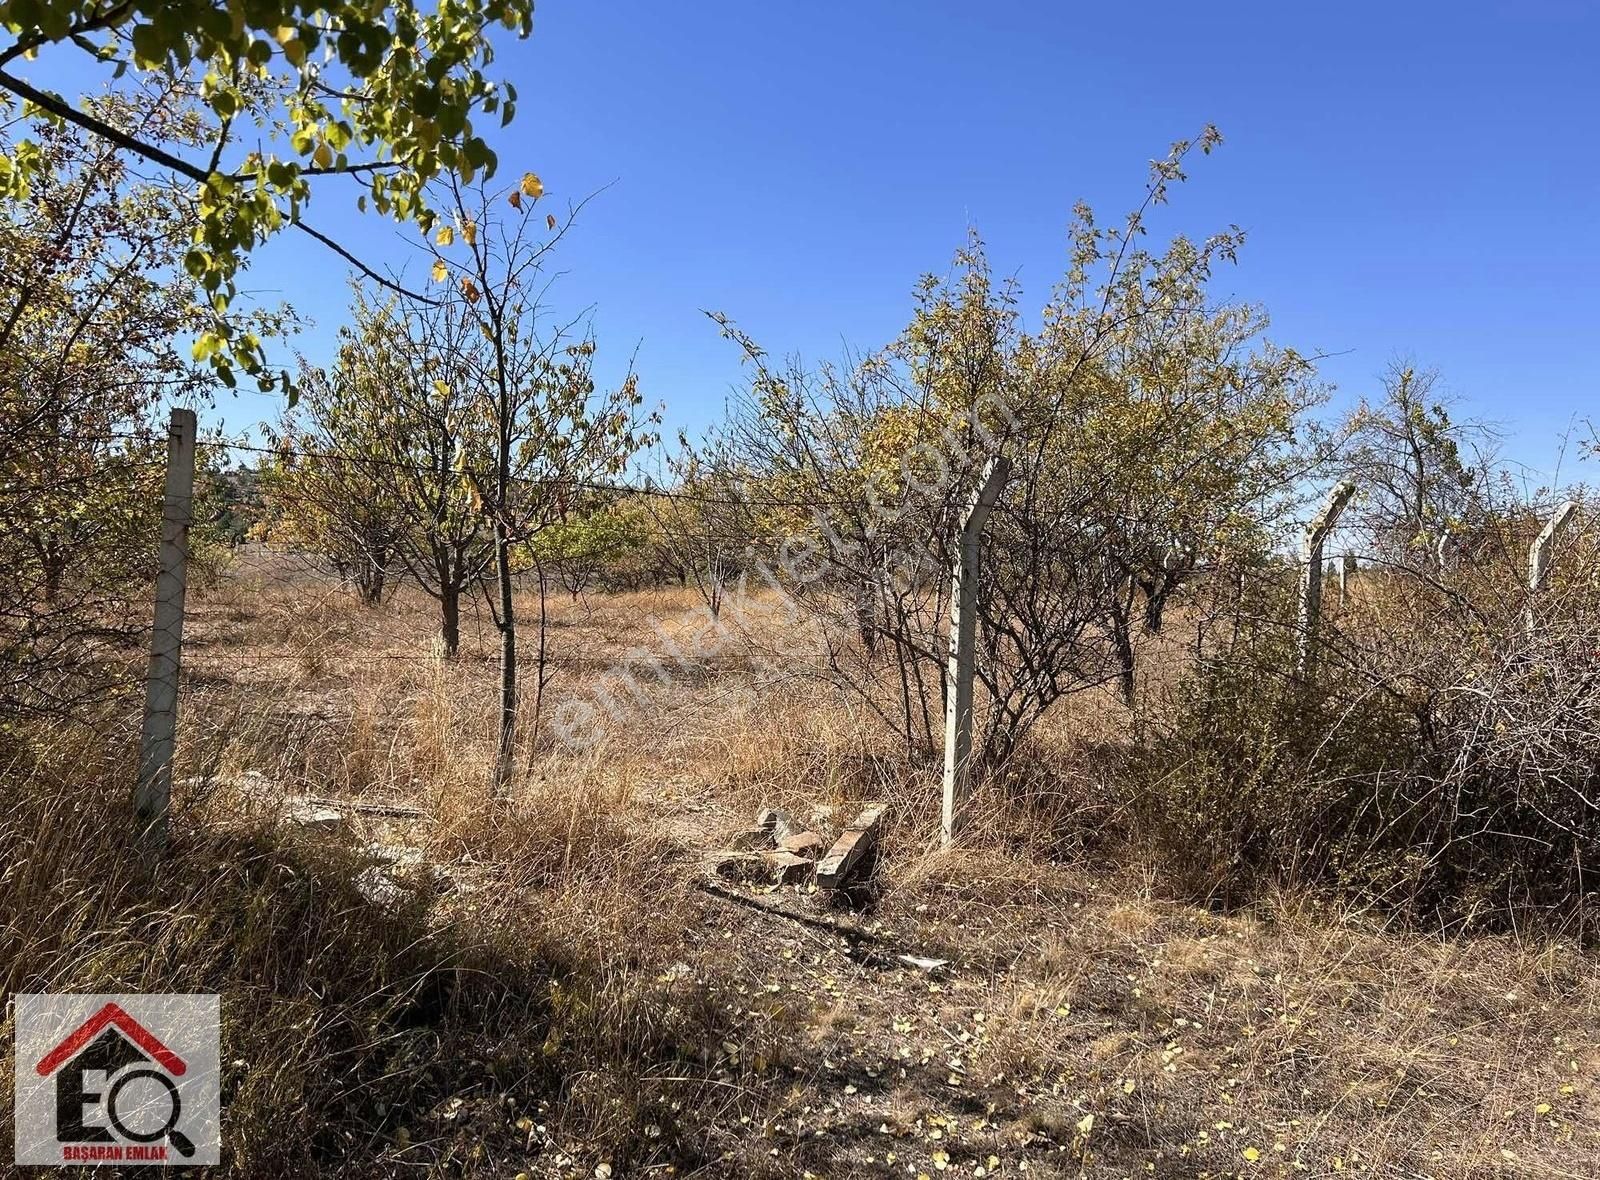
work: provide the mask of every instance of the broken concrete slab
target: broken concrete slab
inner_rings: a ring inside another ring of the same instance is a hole
[[[410,891],[401,886],[378,866],[371,866],[352,879],[356,889],[370,902],[384,908],[397,908],[413,896]]]
[[[764,808],[758,813],[756,824],[770,832],[774,843],[778,843],[799,829],[791,814],[784,810],[772,808]]]
[[[886,808],[879,805],[867,807],[860,812],[847,830],[840,836],[817,866],[817,882],[820,887],[832,889],[842,888],[871,862],[875,853]]]
[[[285,801],[283,819],[305,829],[327,832],[338,832],[344,828],[345,818],[342,812],[320,804],[308,798],[292,797]]]
[[[725,851],[708,855],[705,862],[708,871],[725,880],[742,884],[786,884],[802,882],[809,877],[814,861],[778,849],[761,852],[747,852]]]
[[[810,875],[813,868],[813,860],[784,850],[761,853],[761,859],[767,866],[776,884],[794,884],[803,883]]]
[[[772,831],[768,827],[757,826],[742,830],[736,834],[729,843],[730,849],[737,851],[751,851],[768,850],[774,847],[775,842]]]
[[[814,861],[819,857],[824,847],[822,839],[817,833],[808,830],[789,835],[779,843],[779,849]]]
[[[371,841],[366,844],[365,849],[368,856],[385,865],[403,868],[414,868],[423,864],[425,860],[422,850],[408,845]]]
[[[450,892],[457,885],[446,866],[430,862],[422,849],[409,845],[371,841],[365,844],[363,851],[373,862],[353,879],[356,887],[370,902],[391,907],[410,897]]]
[[[765,879],[767,871],[759,852],[724,850],[707,854],[703,862],[706,871],[729,882],[750,883]]]

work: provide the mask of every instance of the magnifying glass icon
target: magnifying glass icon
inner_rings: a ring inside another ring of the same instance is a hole
[[[195,1152],[194,1144],[184,1133],[175,1129],[182,1112],[181,1097],[175,1084],[163,1073],[151,1068],[145,1067],[131,1070],[119,1076],[107,1095],[106,1111],[113,1128],[121,1138],[137,1143],[150,1143],[165,1138],[184,1159],[191,1158]],[[125,1086],[137,1079],[150,1079],[165,1088],[170,1099],[169,1112],[164,1124],[153,1131],[138,1131],[125,1126],[118,1114],[118,1098]]]

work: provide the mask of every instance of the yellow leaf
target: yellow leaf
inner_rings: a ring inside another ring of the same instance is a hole
[[[525,196],[536,199],[543,195],[544,187],[539,177],[531,171],[524,174],[520,184],[520,190]]]
[[[325,141],[318,144],[313,154],[314,163],[319,167],[324,168],[331,166],[334,157],[330,147]]]
[[[444,282],[448,273],[448,269],[445,262],[441,260],[436,260],[433,265],[432,270],[432,279],[436,282]]]
[[[454,230],[449,226],[443,226],[438,232],[436,239],[437,246],[445,247],[450,246],[454,240]]]
[[[473,220],[468,219],[464,224],[462,228],[462,233],[465,240],[469,246],[475,244],[476,232],[476,226]]]
[[[1252,1146],[1243,1149],[1242,1156],[1249,1162],[1254,1162],[1260,1159],[1260,1151],[1256,1148]]]
[[[298,30],[295,26],[285,25],[276,29],[275,36],[279,43],[284,56],[297,68],[303,65],[306,55],[305,48],[298,35]]]

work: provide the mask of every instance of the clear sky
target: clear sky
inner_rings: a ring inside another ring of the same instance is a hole
[[[1112,4],[895,2],[658,4],[635,0],[541,0],[531,41],[506,41],[495,65],[521,92],[520,117],[497,141],[504,180],[535,169],[558,201],[610,186],[587,208],[564,253],[566,299],[592,305],[602,350],[620,361],[634,350],[646,395],[666,403],[668,423],[696,428],[717,415],[740,372],[737,355],[700,310],[725,310],[774,352],[818,356],[885,343],[905,321],[916,276],[943,267],[971,224],[987,239],[996,269],[1020,277],[1035,308],[1064,266],[1064,233],[1073,201],[1086,198],[1108,220],[1138,201],[1149,159],[1210,121],[1224,132],[1224,148],[1196,166],[1152,231],[1202,234],[1238,222],[1250,235],[1241,263],[1219,274],[1217,292],[1266,305],[1279,343],[1332,354],[1322,371],[1351,400],[1399,355],[1438,369],[1472,412],[1510,429],[1510,455],[1549,471],[1563,430],[1592,410],[1600,383],[1600,191],[1600,6],[1576,0],[1308,5],[1257,2]],[[288,234],[258,260],[250,285],[281,292],[320,323],[300,346],[323,355],[345,300],[339,260]],[[326,192],[313,204],[313,220],[378,262],[407,256],[394,230]],[[234,425],[259,418],[266,406],[246,398],[223,409]]]

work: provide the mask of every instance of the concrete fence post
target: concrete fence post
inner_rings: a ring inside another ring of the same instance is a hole
[[[1302,554],[1303,569],[1299,609],[1299,623],[1297,672],[1306,680],[1314,675],[1324,579],[1323,552],[1326,539],[1356,490],[1356,483],[1345,479],[1334,487],[1320,510],[1307,526]]]
[[[1338,569],[1339,603],[1340,609],[1344,610],[1348,606],[1350,591],[1349,583],[1357,568],[1356,559],[1352,554],[1346,553],[1340,559]]]
[[[158,570],[135,803],[140,832],[154,851],[160,852],[166,844],[176,730],[189,528],[192,504],[197,422],[193,410],[173,409],[170,419]]]
[[[977,595],[981,533],[986,520],[1002,490],[1009,472],[1009,461],[1000,455],[989,461],[963,519],[952,570],[950,642],[946,676],[946,732],[941,839],[944,847],[950,846],[956,835],[960,810],[966,799],[971,756],[975,658]]]
[[[1525,616],[1525,628],[1527,635],[1531,638],[1537,627],[1535,600],[1544,587],[1553,558],[1552,545],[1569,524],[1577,509],[1576,502],[1566,501],[1557,508],[1531,545],[1529,552],[1528,599]]]

